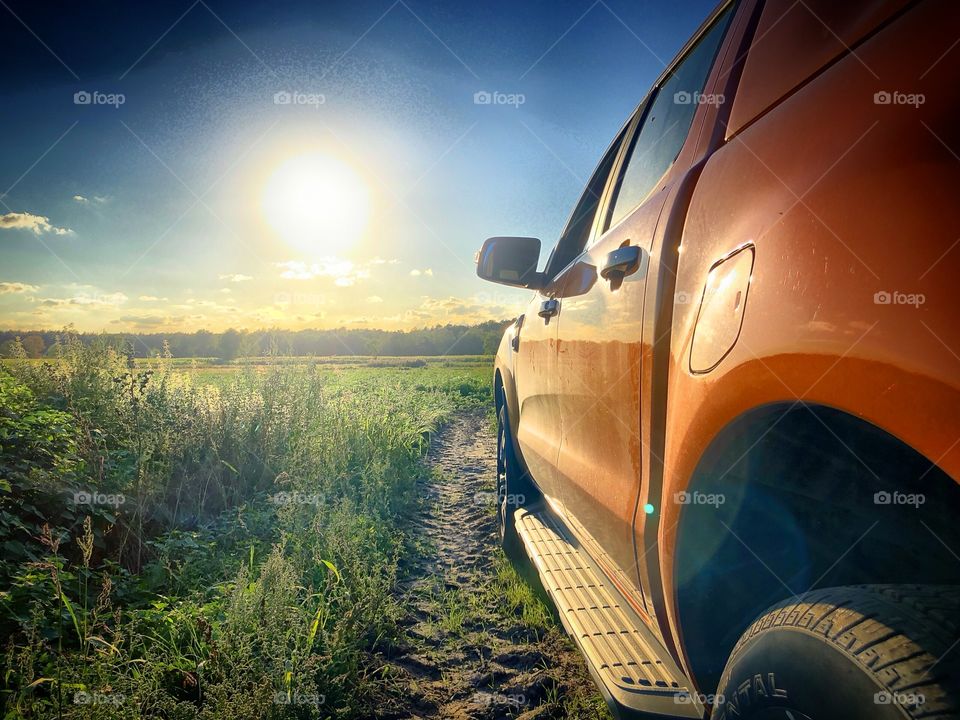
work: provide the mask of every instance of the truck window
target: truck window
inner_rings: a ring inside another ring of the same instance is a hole
[[[607,151],[587,185],[546,265],[546,277],[553,277],[579,255],[584,249],[590,237],[598,207],[612,169],[627,131],[632,123],[628,123]]]
[[[711,68],[733,12],[727,8],[658,87],[637,132],[613,197],[603,231],[616,224],[647,197],[676,159],[685,142],[699,104],[719,100],[702,94]]]

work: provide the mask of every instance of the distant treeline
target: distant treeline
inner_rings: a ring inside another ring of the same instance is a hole
[[[229,360],[239,357],[274,355],[287,356],[367,355],[374,356],[465,355],[494,354],[508,321],[490,321],[477,325],[446,325],[406,331],[391,331],[370,329],[305,330],[295,331],[278,329],[249,331],[228,330],[219,334],[203,330],[192,333],[79,333],[69,329],[62,331],[0,331],[0,356],[11,357],[23,353],[29,357],[38,358],[55,354],[58,341],[68,334],[87,344],[96,339],[114,342],[135,357],[148,357],[168,353],[174,357],[211,357]]]

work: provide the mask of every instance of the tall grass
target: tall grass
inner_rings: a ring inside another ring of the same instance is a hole
[[[242,368],[215,382],[197,383],[168,358],[138,365],[106,342],[87,345],[67,336],[50,363],[13,363],[0,370],[0,536],[5,550],[0,597],[0,630],[8,639],[4,656],[3,707],[8,717],[144,718],[293,718],[361,715],[375,690],[365,673],[366,655],[394,634],[397,612],[391,592],[406,544],[403,519],[416,499],[416,480],[429,433],[459,406],[489,403],[486,369],[474,367],[327,368],[278,364],[262,372]]]

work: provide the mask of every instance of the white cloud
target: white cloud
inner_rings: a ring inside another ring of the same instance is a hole
[[[419,307],[407,311],[408,319],[423,320],[430,319],[435,321],[445,318],[454,319],[458,322],[470,323],[491,320],[505,320],[516,316],[522,309],[522,304],[515,301],[513,297],[505,295],[478,294],[470,297],[449,296],[445,298],[423,296]]]
[[[78,194],[71,197],[74,201],[80,204],[86,205],[91,204],[102,204],[106,202],[109,198],[102,196],[92,196],[92,198],[88,198],[84,196]]]
[[[432,277],[434,274],[432,268],[427,268],[423,270],[416,269],[410,270],[410,275],[416,277],[422,275]]]
[[[36,235],[47,233],[51,233],[57,235],[67,235],[72,234],[72,230],[56,227],[50,224],[49,218],[26,212],[21,213],[17,212],[9,212],[0,216],[0,229],[22,229],[31,231]]]
[[[383,299],[381,297],[374,295],[375,296],[370,296],[366,298],[366,302],[373,304],[378,304],[383,302]]]
[[[229,288],[225,287],[219,290],[220,293],[225,294],[229,294],[233,291]]]
[[[291,280],[309,280],[320,277],[332,277],[336,286],[349,287],[361,280],[370,279],[370,270],[363,268],[359,268],[350,261],[333,258],[325,258],[319,262],[308,264],[301,261],[288,261],[275,264],[282,269],[281,278]]]
[[[128,298],[123,292],[117,292],[113,293],[81,293],[68,298],[42,298],[39,305],[49,307],[87,306],[92,307],[118,307],[127,302]]]
[[[160,297],[147,295],[142,295],[138,297],[138,300],[145,302],[167,302],[168,298],[164,297]]]
[[[251,276],[242,274],[222,274],[218,276],[220,280],[227,281],[233,283],[239,283],[255,279]]]
[[[0,282],[0,294],[8,294],[31,293],[36,292],[40,287],[20,282]]]

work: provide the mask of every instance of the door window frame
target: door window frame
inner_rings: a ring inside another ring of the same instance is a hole
[[[563,229],[548,258],[544,271],[549,282],[562,276],[565,271],[593,242],[597,227],[597,219],[605,210],[611,179],[618,175],[624,150],[632,141],[637,115],[633,113],[616,134],[614,139],[606,149],[577,200]],[[568,263],[554,270],[552,266],[557,250],[574,221],[577,212],[590,189],[601,180],[598,175],[609,155],[616,148],[612,163],[603,181],[592,220],[584,244]]]
[[[632,150],[643,124],[647,118],[647,112],[659,94],[663,86],[679,66],[713,28],[722,15],[729,11],[730,17],[707,75],[708,82],[720,59],[724,41],[732,28],[739,0],[728,0],[716,8],[699,29],[685,44],[675,58],[663,71],[631,116],[628,132],[624,134],[614,165],[606,181],[605,188],[596,212],[592,229],[583,248],[584,253],[600,241],[605,235],[623,223],[661,188],[663,180],[675,166],[676,162],[690,141],[695,128],[699,131],[702,120],[698,123],[695,117],[674,160],[643,199],[633,207],[614,225],[603,226],[609,221],[614,193],[629,160],[627,156]]]

